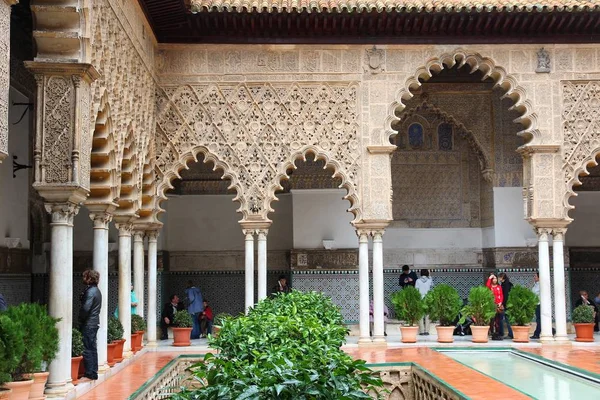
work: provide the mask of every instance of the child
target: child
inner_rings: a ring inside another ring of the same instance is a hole
[[[201,338],[206,338],[208,334],[212,334],[212,330],[213,320],[214,316],[211,308],[208,304],[208,302],[205,298],[203,301],[204,311],[200,313],[199,319],[200,319]]]

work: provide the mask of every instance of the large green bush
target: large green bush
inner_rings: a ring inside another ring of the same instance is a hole
[[[83,341],[83,337],[82,333],[78,330],[73,328],[72,331],[72,357],[78,357],[83,355],[84,347]]]
[[[112,343],[118,340],[123,339],[124,331],[123,327],[119,319],[112,316],[108,318],[107,331],[107,335],[108,343]]]
[[[489,325],[492,319],[496,314],[496,305],[494,301],[494,296],[491,290],[484,286],[478,286],[471,289],[468,298],[469,302],[461,311],[462,316],[461,323],[463,323],[467,317],[471,317],[473,320],[473,324],[477,326],[484,326]]]
[[[370,399],[364,390],[382,388],[381,380],[373,377],[372,373],[361,360],[354,360],[339,348],[344,341],[347,330],[342,324],[343,319],[338,307],[322,294],[293,292],[262,301],[246,315],[225,320],[218,337],[210,340],[211,346],[219,350],[217,354],[206,354],[204,361],[192,368],[200,389],[186,390],[172,398],[201,400],[216,399],[284,399]]]
[[[40,371],[42,363],[45,357],[53,356],[53,354],[48,353],[41,347],[46,341],[43,330],[46,322],[41,321],[43,315],[47,315],[44,308],[36,303],[21,303],[20,305],[9,307],[3,315],[18,323],[19,328],[23,335],[24,349],[20,362],[13,376],[14,380],[20,380],[22,375]]]
[[[419,291],[414,286],[406,286],[405,288],[392,294],[390,299],[393,305],[397,317],[401,320],[406,322],[410,326],[414,326],[423,316],[425,310],[423,300]]]
[[[0,313],[0,387],[5,383],[21,378],[14,376],[17,369],[21,362],[24,351],[24,344],[23,333],[17,321],[14,321],[9,317]]]
[[[440,326],[453,326],[455,320],[459,313],[462,306],[462,301],[456,289],[449,285],[445,284],[438,284],[428,292],[424,299],[425,307],[426,311],[433,321],[439,321]]]
[[[131,317],[131,332],[134,333],[140,331],[145,331],[147,327],[145,321],[141,316],[136,314],[132,314]]]
[[[535,314],[535,310],[539,300],[537,296],[529,289],[520,285],[516,285],[510,290],[506,305],[506,313],[508,316],[511,324],[517,326],[525,326],[530,324]]]

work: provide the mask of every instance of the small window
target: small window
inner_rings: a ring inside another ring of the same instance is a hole
[[[451,124],[443,123],[438,126],[438,142],[439,150],[445,151],[449,151],[453,150],[453,129]]]
[[[419,148],[419,149],[423,147],[424,141],[423,128],[421,124],[417,123],[414,123],[409,126],[408,131],[408,140],[410,148]]]

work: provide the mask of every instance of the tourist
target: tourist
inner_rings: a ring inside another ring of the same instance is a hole
[[[131,315],[137,315],[137,311],[138,301],[136,294],[135,295],[133,284],[131,287],[131,294],[130,298],[131,304]],[[118,319],[119,315],[118,306],[117,306],[114,313],[114,317]]]
[[[98,374],[97,334],[100,322],[100,314],[102,303],[102,296],[100,291],[97,286],[99,282],[99,272],[91,270],[86,270],[83,274],[83,281],[86,287],[80,297],[81,304],[79,312],[79,327],[83,336],[84,349],[83,353],[85,372],[83,376],[91,380],[98,380]]]
[[[191,316],[193,321],[193,328],[191,332],[191,339],[198,339],[200,336],[200,325],[199,316],[203,309],[203,300],[202,295],[200,289],[194,286],[191,280],[188,282],[188,286],[186,290],[186,295],[189,301],[187,308],[188,312]]]
[[[0,292],[0,312],[6,311],[7,307],[7,305],[3,295]]]
[[[509,318],[505,311],[510,292],[513,286],[509,279],[508,275],[503,272],[498,275],[499,277],[503,293],[503,309],[502,314],[500,318],[499,333],[500,336],[504,337],[504,321],[506,321],[507,328],[508,332],[508,338],[513,339],[513,333]]]
[[[538,303],[536,306],[535,312],[536,324],[536,328],[533,334],[529,339],[539,339],[541,331],[541,322],[540,299],[540,293],[539,278],[539,274],[536,272],[534,275],[534,284],[532,288],[532,292],[538,297]]]
[[[595,303],[591,302],[589,299],[589,295],[587,291],[583,290],[579,292],[580,296],[580,297],[575,303],[575,307],[581,306],[582,305],[586,305],[593,308],[594,312],[594,331],[598,332],[598,309]]]
[[[502,336],[500,334],[499,326],[501,322],[501,317],[503,314],[503,300],[504,302],[503,292],[502,288],[498,281],[498,278],[492,273],[487,280],[486,285],[494,294],[494,301],[496,305],[496,315],[491,322],[490,326],[492,333],[492,340],[502,340]]]
[[[204,298],[203,303],[204,311],[200,314],[200,318],[201,338],[205,338],[212,333],[212,328],[214,316],[212,309],[208,303],[209,302]]]
[[[272,288],[271,295],[274,295],[278,293],[289,293],[291,290],[289,286],[287,284],[287,277],[284,275],[280,275],[278,279],[278,281],[276,285]]]
[[[401,288],[403,288],[407,285],[410,285],[414,287],[418,278],[415,272],[411,270],[409,266],[407,265],[403,265],[402,270],[403,271],[399,278],[399,284]]]
[[[373,336],[372,331],[373,333],[374,316],[373,318],[374,312],[373,308],[374,306],[373,300],[371,298],[370,303],[369,310],[370,330],[370,336]],[[388,321],[389,310],[387,306],[384,303],[384,335],[387,336],[386,325]]]
[[[168,340],[168,327],[173,325],[174,316],[177,311],[179,311],[179,299],[177,295],[174,294],[170,296],[170,302],[165,305],[162,312],[161,319],[161,340]]]
[[[429,275],[430,275],[429,269],[421,269],[421,276],[416,282],[415,286],[421,295],[422,298],[424,298],[431,288],[432,284],[432,280]],[[419,335],[429,335],[430,320],[428,315],[424,315],[419,321]]]

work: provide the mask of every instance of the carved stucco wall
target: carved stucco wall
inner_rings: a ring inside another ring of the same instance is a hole
[[[8,118],[9,96],[10,66],[10,35],[5,33],[10,31],[10,25],[11,5],[17,2],[14,0],[2,0],[0,3],[0,31],[4,33],[0,37],[0,163],[8,154]]]

